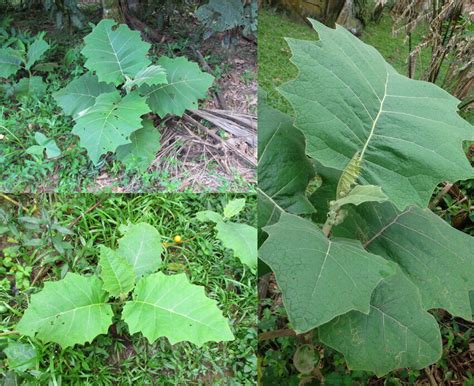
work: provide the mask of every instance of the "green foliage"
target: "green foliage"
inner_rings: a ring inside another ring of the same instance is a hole
[[[268,115],[268,107],[260,108],[261,159],[270,158],[259,169],[261,189],[259,199],[264,214],[258,225],[263,231],[259,256],[274,271],[292,328],[299,332],[314,331],[320,342],[342,353],[350,369],[371,371],[381,376],[401,367],[420,369],[438,361],[443,353],[440,329],[430,310],[443,308],[456,317],[473,320],[469,296],[474,287],[474,262],[472,258],[474,239],[452,228],[425,207],[437,182],[472,177],[473,171],[462,150],[462,142],[472,136],[472,127],[457,114],[457,100],[433,84],[410,80],[396,73],[372,47],[367,46],[342,28],[333,30],[313,22],[320,38],[317,42],[290,40],[294,62],[300,71],[297,79],[281,88],[297,113],[295,122],[283,114]],[[270,173],[273,164],[280,165],[279,170],[297,170],[298,154],[301,174],[292,173],[299,183],[291,186],[288,197],[274,198],[288,180],[284,173]],[[313,194],[308,176],[312,166],[304,156],[312,159],[320,176],[319,187]],[[292,200],[307,205],[307,210],[294,214]],[[290,134],[297,138],[302,135],[299,146],[286,146]],[[278,131],[278,119],[285,130]]]
[[[36,348],[30,344],[24,344],[15,342],[11,342],[4,350],[5,355],[7,356],[9,367],[11,369],[18,372],[23,372],[30,369],[34,369],[38,363],[38,354]]]
[[[206,39],[216,33],[221,32],[230,31],[237,28],[242,28],[242,31],[245,36],[256,35],[257,29],[257,0],[252,0],[250,4],[246,4],[241,0],[229,0],[225,2],[217,0],[209,0],[208,3],[198,8],[195,14],[199,21],[205,26],[206,30],[204,37]]]
[[[130,30],[125,24],[117,26],[113,20],[103,19],[84,39],[85,44],[82,53],[86,60],[84,66],[90,71],[55,94],[55,98],[66,114],[72,115],[76,123],[72,132],[81,138],[81,146],[86,149],[92,162],[97,165],[101,157],[109,152],[118,152],[118,159],[129,168],[136,167],[140,170],[145,170],[160,147],[160,136],[152,131],[152,120],[145,120],[144,115],[151,112],[163,117],[169,114],[182,115],[186,109],[197,108],[197,99],[204,98],[213,81],[213,77],[200,71],[199,67],[183,58],[170,59],[162,56],[155,66],[147,56],[151,45],[141,40],[139,32]]]
[[[188,283],[185,275],[166,276],[162,273],[153,274],[161,264],[162,245],[160,235],[154,227],[146,223],[138,223],[120,227],[124,235],[119,241],[119,248],[115,251],[100,244],[99,276],[83,276],[69,272],[63,280],[46,283],[42,291],[32,296],[30,304],[17,326],[18,333],[32,337],[36,337],[42,341],[58,343],[62,348],[90,342],[100,334],[106,334],[112,322],[113,313],[111,305],[107,301],[110,296],[119,297],[121,301],[126,299],[129,292],[133,289],[133,299],[125,304],[123,317],[131,333],[142,332],[152,342],[162,336],[168,337],[172,344],[186,340],[200,345],[208,341],[220,341],[233,339],[227,320],[223,317],[215,302],[205,296],[203,288]],[[135,276],[139,279],[135,288]],[[182,301],[183,291],[186,302]],[[176,330],[176,325],[181,325],[180,329]]]
[[[214,211],[202,211],[195,214],[198,221],[207,222],[214,222],[217,233],[217,238],[222,241],[224,246],[233,250],[235,256],[239,258],[243,264],[247,265],[254,273],[257,266],[257,229],[249,225],[228,221],[230,218],[235,216],[242,211],[245,205],[245,199],[237,199],[228,202],[224,208],[224,216]]]

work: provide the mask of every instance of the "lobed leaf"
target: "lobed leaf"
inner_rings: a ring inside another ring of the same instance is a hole
[[[102,94],[97,97],[95,105],[84,111],[82,115],[78,116],[72,132],[80,137],[80,143],[82,147],[86,148],[89,156],[93,163],[97,164],[101,156],[109,152],[115,152],[119,146],[131,143],[130,135],[137,130],[141,128],[142,122],[142,115],[148,113],[149,109],[144,98],[133,92],[122,98],[118,91]]]
[[[281,87],[281,91],[294,107],[296,114],[296,126],[304,133],[307,142],[306,153],[327,167],[342,171],[358,151],[361,157],[359,182],[383,187],[385,193],[401,211],[409,205],[426,206],[436,185],[445,180],[455,181],[474,177],[474,173],[462,149],[462,141],[474,139],[474,129],[457,114],[458,100],[434,84],[410,79],[397,73],[373,47],[366,45],[341,26],[333,30],[312,20],[320,41],[288,40],[293,54],[292,61],[299,69],[299,78]]]
[[[92,341],[98,335],[107,333],[109,327],[112,323],[112,307],[106,303],[108,296],[102,287],[102,283],[96,276],[86,277],[73,273],[68,273],[64,279],[56,282],[47,282],[41,292],[32,295],[29,306],[16,328],[19,333],[32,337],[36,337],[45,342],[56,342],[64,348]]]
[[[118,297],[122,297],[126,295],[134,288],[135,282],[135,274],[133,268],[124,257],[115,251],[102,245],[100,249],[99,268],[100,266],[100,276],[104,284],[103,289],[107,291],[111,296]]]
[[[217,306],[216,301],[206,297],[203,287],[190,284],[185,274],[168,276],[160,272],[143,278],[138,282],[131,301],[126,303],[123,310],[123,317],[129,328],[130,334],[141,332],[151,344],[160,337],[167,337],[172,345],[182,341],[188,341],[200,346],[209,341],[227,341],[235,339],[226,320]]]
[[[120,24],[117,28],[115,22],[110,19],[103,19],[100,23],[96,25],[91,33],[84,38],[85,46],[81,52],[86,58],[85,67],[91,71],[95,71],[98,78],[101,82],[111,83],[117,86],[124,83],[127,77],[134,78],[140,70],[144,69],[151,63],[147,56],[151,44],[142,41],[139,31],[132,31],[126,24]]]
[[[202,72],[197,64],[189,61],[185,57],[180,57],[172,59],[164,56],[162,56],[157,63],[167,71],[167,84],[156,85],[150,86],[146,84],[140,87],[139,91],[147,97],[147,101],[152,111],[157,114],[162,118],[169,114],[173,115],[182,116],[186,109],[196,109],[198,106],[198,100],[204,98],[208,90],[214,81],[214,77],[208,73]]]
[[[30,69],[43,55],[50,47],[48,43],[43,39],[43,35],[40,34],[33,42],[28,48],[26,65],[25,66],[26,70],[30,70]]]
[[[316,225],[295,215],[283,212],[276,223],[264,228],[269,237],[259,250],[259,256],[273,271],[282,293],[284,302],[292,327],[299,333],[304,333],[352,310],[356,310],[366,314],[370,311],[369,302],[373,291],[383,278],[394,274],[393,265],[379,256],[366,252],[358,242],[346,240],[329,240]]]

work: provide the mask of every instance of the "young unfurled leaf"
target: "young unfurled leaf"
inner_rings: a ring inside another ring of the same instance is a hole
[[[96,99],[95,104],[78,117],[72,132],[80,137],[80,143],[87,151],[90,158],[94,164],[97,164],[101,156],[109,152],[115,152],[119,146],[131,143],[130,135],[137,130],[141,128],[143,115],[150,111],[144,98],[133,92],[122,98],[118,91],[112,92],[99,95]]]
[[[169,114],[173,115],[182,116],[186,109],[196,109],[198,106],[197,102],[206,96],[207,91],[214,81],[214,77],[208,73],[202,72],[197,64],[189,61],[183,57],[179,57],[173,59],[163,56],[159,59],[158,64],[166,70],[167,74],[167,84],[156,85],[150,86],[145,84],[138,89],[142,95],[146,96],[151,110],[162,118]]]
[[[159,130],[155,126],[152,120],[148,119],[144,119],[142,122],[142,128],[132,133],[130,137],[131,143],[117,148],[116,155],[117,159],[124,163],[127,169],[136,169],[140,171],[145,171],[155,159],[161,145],[160,141],[161,137]]]
[[[60,156],[61,152],[56,143],[53,139],[48,138],[40,132],[35,132],[35,139],[38,145],[34,145],[26,149],[26,153],[33,154],[42,156],[45,150],[47,158],[54,158]]]
[[[218,213],[214,211],[211,211],[207,210],[205,211],[201,211],[195,214],[198,221],[205,222],[211,221],[212,222],[217,223],[223,221],[223,216]]]
[[[380,186],[366,185],[357,185],[354,187],[341,198],[335,201],[334,202],[334,206],[341,207],[345,205],[351,204],[356,206],[361,204],[365,202],[382,202],[388,200],[388,197],[384,194]]]
[[[147,67],[151,63],[147,56],[151,44],[142,41],[139,31],[133,31],[126,25],[122,24],[117,27],[115,22],[110,19],[103,19],[84,40],[85,44],[82,53],[86,58],[85,67],[96,73],[101,82],[111,83],[117,86],[125,82],[127,76],[133,79],[139,71]]]
[[[442,351],[441,338],[439,328],[434,317],[423,309],[418,289],[398,268],[396,274],[382,280],[373,293],[368,314],[355,311],[347,313],[320,327],[319,334],[321,341],[331,347],[343,353],[350,369],[357,370],[374,371],[379,378],[392,370],[407,367],[421,369],[437,361],[441,357]]]
[[[257,229],[246,224],[220,221],[216,223],[217,238],[220,239],[225,247],[233,250],[235,256],[239,258],[241,262],[249,267],[252,271],[256,271],[257,261]]]
[[[122,297],[128,294],[133,289],[135,282],[135,274],[132,265],[122,256],[118,252],[104,246],[101,246],[100,251],[99,268],[100,266],[100,276],[104,284],[103,289],[107,291],[111,296],[118,297]]]
[[[84,114],[83,112],[94,105],[98,96],[102,94],[114,92],[116,88],[112,85],[103,82],[99,82],[98,78],[89,71],[80,77],[70,82],[66,87],[55,93],[53,95],[59,106],[63,109],[65,113],[76,118]]]
[[[474,139],[474,128],[457,114],[458,100],[434,84],[410,79],[397,73],[374,48],[365,44],[342,27],[332,29],[312,20],[320,41],[289,40],[293,56],[291,61],[300,69],[298,78],[282,87],[281,91],[294,107],[296,114],[296,126],[304,133],[307,143],[306,153],[325,166],[342,171],[358,151],[361,157],[359,182],[383,187],[384,194],[401,210],[410,205],[426,206],[436,185],[444,180],[455,181],[473,177],[473,170],[463,151],[462,141]]]
[[[299,333],[304,333],[352,310],[357,310],[363,313],[369,313],[369,304],[372,292],[383,278],[394,274],[394,269],[391,263],[379,256],[366,252],[359,243],[347,240],[329,240],[316,225],[295,215],[281,213],[278,223],[264,228],[269,237],[261,247],[259,253],[260,258],[269,265],[275,274],[277,282],[282,292],[286,310],[293,327]]]
[[[161,266],[161,254],[163,251],[163,247],[161,243],[161,237],[157,230],[152,226],[146,223],[138,223],[125,226],[123,225],[119,228],[123,235],[119,242],[119,246],[118,253],[126,259],[132,266],[137,278],[144,275],[154,272]]]
[[[216,301],[205,296],[204,288],[189,283],[185,274],[180,274],[168,276],[160,272],[143,278],[138,282],[131,301],[126,303],[123,310],[123,317],[129,328],[130,334],[141,332],[151,344],[160,337],[166,337],[172,345],[182,341],[188,341],[200,346],[209,341],[229,341],[235,339],[226,320],[217,306]]]
[[[134,78],[126,81],[124,88],[129,90],[136,86],[140,86],[146,84],[150,86],[168,83],[166,70],[162,67],[158,65],[151,65],[148,67],[143,69],[136,74]]]
[[[112,308],[107,302],[107,294],[102,288],[102,282],[96,277],[85,277],[69,272],[64,279],[56,282],[47,282],[41,292],[32,295],[30,303],[17,327],[18,332],[24,335],[38,338],[45,342],[54,342],[60,344],[63,348],[92,341],[98,335],[106,333],[112,322]]]
[[[34,41],[28,48],[27,53],[27,60],[25,66],[26,70],[29,70],[43,55],[50,47],[48,43],[44,39],[44,34],[39,34]]]
[[[223,212],[224,214],[224,218],[229,219],[233,217],[242,211],[245,206],[245,199],[235,199],[230,201],[229,201],[224,208]]]

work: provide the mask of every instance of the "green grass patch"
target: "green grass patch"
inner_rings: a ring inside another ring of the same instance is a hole
[[[212,194],[207,195],[185,194],[129,195],[79,194],[69,195],[9,196],[16,204],[1,197],[0,220],[0,239],[5,248],[0,267],[0,377],[17,377],[33,384],[87,384],[102,385],[155,384],[166,385],[189,384],[254,384],[256,376],[256,278],[216,237],[212,224],[200,224],[194,217],[196,212],[209,209],[221,212],[223,207],[230,199],[244,197],[248,200],[245,209],[233,221],[256,225],[256,198],[250,195]],[[171,346],[165,337],[150,345],[140,334],[130,335],[125,324],[118,321],[110,328],[108,335],[99,336],[92,343],[62,350],[55,344],[43,344],[36,340],[2,332],[13,331],[25,308],[29,297],[42,288],[44,282],[63,278],[68,271],[88,275],[96,273],[98,255],[97,244],[103,244],[115,248],[119,237],[119,224],[147,222],[157,228],[161,235],[165,246],[161,271],[169,275],[184,272],[193,284],[204,286],[208,297],[216,300],[225,317],[229,319],[236,339],[232,342],[208,343],[200,348],[186,342]],[[11,341],[31,342],[39,352],[40,359],[38,368],[19,375],[10,371],[2,351]],[[37,229],[25,221],[24,215],[46,222]],[[69,228],[72,235],[55,230],[54,223]],[[175,235],[182,236],[182,243],[172,242]]]

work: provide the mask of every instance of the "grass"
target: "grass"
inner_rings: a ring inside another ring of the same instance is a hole
[[[255,364],[256,330],[255,312],[257,300],[255,276],[217,240],[212,226],[199,223],[193,217],[197,211],[209,209],[219,211],[228,200],[241,196],[227,194],[204,195],[184,194],[130,195],[87,194],[69,195],[12,195],[1,203],[1,239],[5,255],[0,264],[0,299],[0,305],[8,309],[0,314],[0,351],[11,341],[31,342],[40,353],[40,363],[37,369],[21,376],[34,384],[91,384],[97,385],[116,384],[253,384],[256,376]],[[167,274],[185,272],[191,282],[205,287],[207,296],[216,300],[224,315],[230,319],[236,341],[221,343],[207,343],[201,349],[185,342],[171,346],[165,337],[150,345],[140,334],[129,335],[123,322],[111,327],[108,335],[99,336],[92,344],[61,350],[54,344],[41,344],[38,340],[11,335],[2,335],[2,331],[12,331],[21,316],[31,294],[42,288],[45,281],[61,279],[68,271],[84,274],[95,274],[97,267],[97,243],[116,248],[119,236],[118,226],[129,221],[133,223],[144,221],[158,228],[167,247],[163,257],[163,271]],[[242,196],[247,198],[246,208],[235,221],[256,225],[256,201],[254,196]],[[4,358],[0,352],[0,376],[13,377]],[[37,228],[24,217],[32,217],[45,222]],[[172,240],[175,235],[182,235],[183,243],[175,244]],[[62,228],[57,225],[71,229],[71,235]]]

